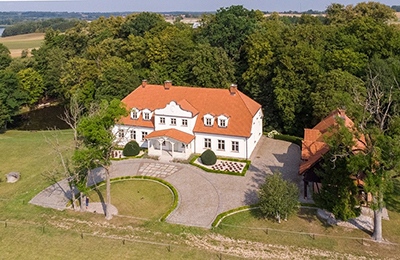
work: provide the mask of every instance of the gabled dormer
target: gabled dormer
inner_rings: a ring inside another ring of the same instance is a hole
[[[151,120],[152,116],[153,116],[153,112],[150,110],[146,108],[147,109],[143,109],[142,112],[142,116],[143,120],[147,121]]]
[[[136,108],[132,108],[130,113],[131,119],[135,119],[135,120],[139,118],[141,113],[141,112],[140,110]]]
[[[213,126],[214,122],[214,115],[213,115],[209,113],[205,114],[203,117],[204,125],[207,126]]]
[[[228,126],[229,118],[229,117],[223,114],[223,115],[218,116],[217,118],[218,126],[222,128],[226,128]]]

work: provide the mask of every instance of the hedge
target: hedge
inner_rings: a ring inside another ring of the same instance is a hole
[[[280,134],[278,135],[274,135],[274,139],[286,141],[299,145],[301,148],[302,144],[302,138],[294,136]]]

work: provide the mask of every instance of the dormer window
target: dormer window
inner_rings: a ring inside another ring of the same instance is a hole
[[[205,114],[203,118],[204,122],[204,125],[207,126],[213,126],[214,120],[214,115],[210,114]]]
[[[222,128],[226,128],[228,125],[229,117],[228,117],[224,115],[220,115],[219,117],[218,115],[218,126]]]
[[[131,111],[131,118],[134,119],[138,119],[140,115],[140,110],[139,110],[135,108],[134,107]]]
[[[148,109],[145,109],[142,111],[143,115],[143,120],[147,120],[145,121],[151,120],[152,115],[152,111]]]

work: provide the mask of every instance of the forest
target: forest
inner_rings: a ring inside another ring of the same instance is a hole
[[[315,17],[305,14],[295,21],[273,14],[266,17],[261,11],[235,6],[219,9],[215,13],[203,15],[198,28],[177,21],[173,24],[167,23],[162,15],[146,12],[125,16],[102,17],[91,22],[81,21],[65,32],[50,29],[46,30],[45,41],[40,48],[32,51],[32,57],[11,59],[6,46],[0,46],[0,125],[3,129],[23,107],[33,108],[45,100],[56,100],[67,103],[72,96],[77,96],[80,103],[88,107],[93,102],[115,98],[121,99],[139,85],[143,78],[154,84],[161,84],[166,80],[172,80],[174,85],[226,88],[232,83],[236,83],[241,91],[253,98],[263,106],[266,131],[274,129],[287,134],[302,136],[304,127],[311,127],[336,108],[344,108],[352,118],[361,120],[363,103],[367,99],[369,86],[372,81],[380,83],[381,88],[391,88],[393,92],[391,109],[396,112],[400,91],[398,81],[400,74],[400,26],[393,22],[395,18],[394,10],[382,4],[369,2],[350,6],[333,4],[327,8],[325,17]]]

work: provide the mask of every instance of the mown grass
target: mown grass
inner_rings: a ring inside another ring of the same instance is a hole
[[[60,167],[52,147],[46,143],[46,138],[56,138],[63,147],[72,147],[72,133],[69,129],[61,131],[39,131],[35,132],[9,131],[0,135],[0,201],[0,258],[9,259],[55,258],[53,259],[78,258],[89,259],[107,257],[129,259],[218,259],[218,252],[186,245],[186,235],[190,234],[201,237],[216,233],[235,239],[241,239],[266,243],[341,252],[344,260],[348,254],[373,258],[396,258],[400,253],[398,245],[379,244],[366,240],[371,237],[364,231],[327,226],[317,219],[313,210],[303,210],[295,217],[289,218],[289,221],[278,224],[273,221],[261,219],[256,211],[238,213],[224,219],[219,227],[212,230],[170,224],[153,219],[147,220],[115,216],[112,220],[106,222],[103,215],[70,211],[58,211],[28,204],[29,200],[52,182],[42,174]],[[166,197],[171,198],[171,194],[160,185],[144,187],[137,192],[139,180],[112,183],[113,194],[112,204],[120,203],[119,209],[128,214],[136,214],[134,205],[128,205],[133,201],[140,203],[137,196],[143,197],[145,202],[150,201],[151,191],[162,196],[162,198],[155,196],[148,206],[142,205],[157,216],[157,209],[151,208],[166,205],[170,206],[171,201],[161,201]],[[394,192],[389,207],[390,221],[383,221],[383,237],[391,242],[400,243],[400,214],[392,209],[400,209],[398,192]],[[11,171],[20,171],[22,176],[19,182],[12,184],[6,183],[3,175]],[[326,235],[313,237],[309,235],[290,233],[291,231],[312,233]],[[222,259],[237,259],[230,256],[222,255]],[[342,237],[366,238],[355,240]],[[169,253],[167,245],[171,245]],[[71,154],[71,149],[66,154]]]
[[[4,44],[10,51],[13,49],[27,49],[38,48],[43,43],[44,39],[44,33],[32,33],[30,34],[20,35],[1,38],[0,39],[0,43]]]
[[[288,221],[284,221],[280,224],[275,221],[262,218],[258,209],[242,212],[226,217],[215,230],[220,233],[227,236],[233,236],[240,239],[250,239],[262,242],[282,245],[315,248],[343,253],[348,253],[361,256],[392,257],[400,254],[400,250],[398,245],[394,245],[380,244],[370,241],[370,233],[362,230],[346,228],[338,226],[333,227],[325,224],[317,218],[315,209],[300,209],[296,216],[290,217]],[[390,212],[391,221],[383,221],[384,236],[387,241],[398,244],[400,241],[400,233],[399,229],[400,221],[400,214],[395,212]],[[373,252],[372,256],[370,252]]]
[[[160,219],[165,212],[172,206],[173,200],[173,195],[168,188],[154,181],[139,179],[130,179],[121,181],[113,182],[111,186],[111,195],[112,203],[118,210],[118,214],[121,215],[131,216],[139,218],[145,218],[155,220]],[[89,195],[91,202],[103,202],[106,197],[105,185],[103,185],[96,190],[91,191]]]

